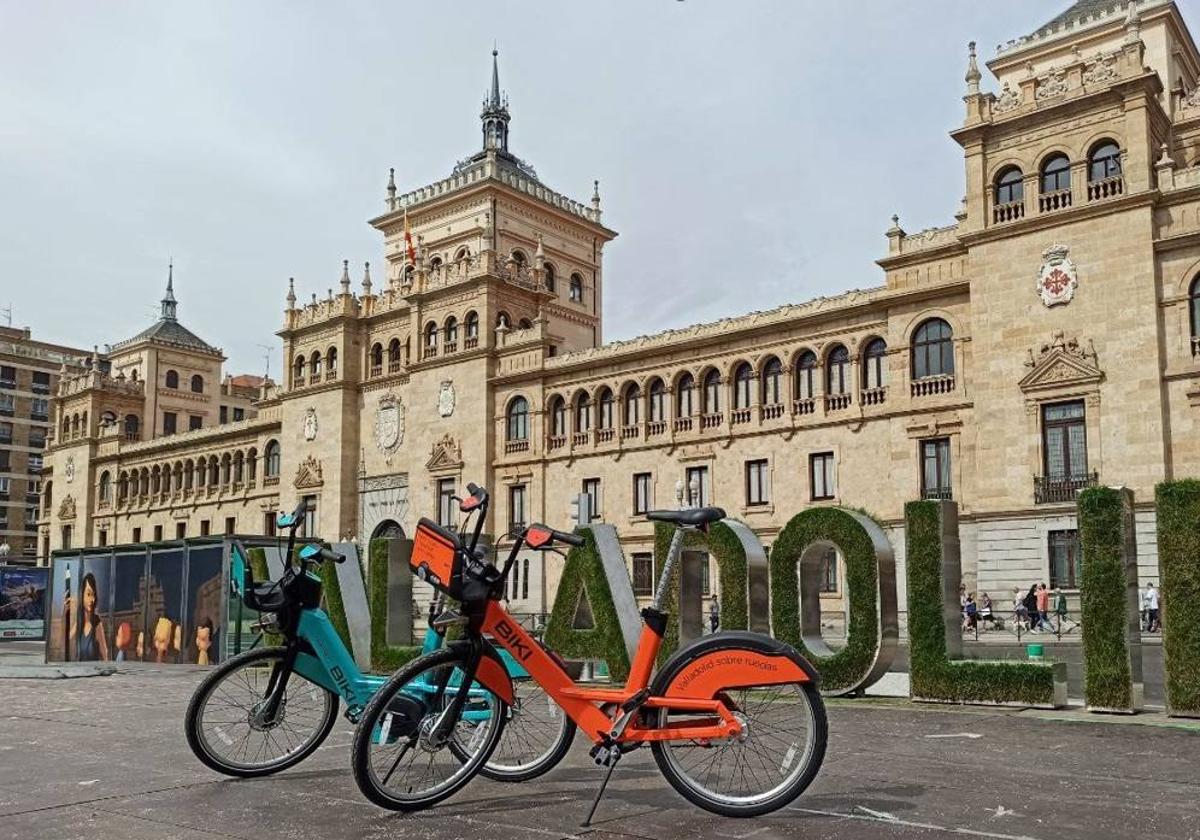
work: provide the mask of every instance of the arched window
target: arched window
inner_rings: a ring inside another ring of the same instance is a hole
[[[777,357],[771,356],[762,368],[761,397],[762,404],[768,406],[781,404],[783,400],[782,387],[782,363]]]
[[[518,329],[524,330],[531,329],[533,325],[531,320],[527,318],[521,318],[518,324]]]
[[[430,270],[435,273],[439,271],[443,265],[443,261],[441,257],[435,256],[430,261]]]
[[[438,337],[438,328],[436,322],[430,321],[425,328],[425,339],[424,343],[426,354],[430,355],[436,352]]]
[[[470,257],[470,250],[468,246],[464,246],[459,248],[454,257],[455,261],[461,261]]]
[[[550,414],[551,418],[551,435],[554,437],[565,437],[567,433],[567,416],[565,400],[561,397],[555,397],[551,402]]]
[[[69,417],[64,417],[62,424],[62,437],[64,441],[70,437],[71,425],[71,421]]]
[[[101,501],[106,503],[111,502],[112,492],[112,485],[110,473],[107,471],[101,472],[99,483],[99,496]]]
[[[502,310],[498,313],[496,321],[496,328],[509,328],[511,324],[511,318],[507,312]]]
[[[411,264],[407,264],[404,269],[402,276],[402,285],[409,286],[413,283],[415,275],[415,267]]]
[[[370,364],[372,371],[377,373],[381,370],[383,362],[383,348],[381,344],[377,342],[371,347]]]
[[[640,421],[640,414],[641,392],[639,386],[635,383],[630,383],[625,388],[623,394],[623,425],[628,426],[632,426],[637,425]]]
[[[705,414],[715,414],[721,412],[720,397],[720,373],[714,369],[710,369],[706,374],[703,381],[703,410]]]
[[[129,439],[136,439],[139,431],[139,419],[136,415],[130,414],[124,418],[124,430],[125,436]]]
[[[818,361],[814,352],[806,349],[799,357],[795,366],[794,391],[794,398],[798,400],[812,399],[815,395],[815,383]]]
[[[333,374],[337,372],[338,352],[337,347],[331,347],[327,349],[326,360],[326,366],[328,373]]]
[[[101,425],[107,427],[116,423],[117,418],[115,412],[106,409],[101,416]]]
[[[676,417],[680,418],[689,417],[694,413],[695,407],[694,395],[695,385],[694,378],[691,373],[685,372],[679,379],[676,391]]]
[[[319,351],[314,351],[311,356],[310,364],[311,370],[311,377],[314,378],[319,377],[321,372],[322,359]]]
[[[734,372],[733,406],[735,410],[750,408],[752,401],[752,368],[747,362],[740,363]]]
[[[844,345],[838,344],[831,351],[828,357],[826,381],[826,393],[832,395],[846,394],[850,386],[849,376],[850,362],[850,353]]]
[[[191,391],[194,393],[203,393],[203,385],[204,387],[203,377],[198,374],[191,376]]]
[[[80,419],[78,414],[73,414],[71,422],[71,432],[73,437],[78,436],[81,430],[80,423]]]
[[[590,431],[591,427],[591,401],[588,394],[585,392],[579,394],[576,398],[574,411],[575,427],[575,432],[580,433]]]
[[[874,338],[866,345],[863,356],[863,388],[868,389],[880,388],[886,386],[886,342],[880,338]]]
[[[235,454],[233,458],[233,483],[239,484],[244,481],[244,467],[245,457],[243,452],[239,450]]]
[[[264,452],[264,474],[268,477],[278,477],[280,473],[280,445],[276,440],[272,440],[267,443]]]
[[[474,311],[470,311],[467,316],[465,321],[466,339],[478,339],[479,333],[479,315]]]
[[[546,290],[553,294],[556,293],[556,278],[554,266],[549,263],[544,263],[544,282]]]
[[[939,318],[932,318],[923,322],[915,331],[912,347],[912,370],[914,379],[954,374],[954,358],[952,336],[952,330],[947,322]]]
[[[221,484],[228,485],[232,479],[232,457],[226,452],[221,458],[220,467],[221,465]]]
[[[527,400],[522,396],[518,396],[511,401],[507,414],[507,441],[528,441],[528,428],[529,416]]]
[[[1070,190],[1070,162],[1067,156],[1063,154],[1056,154],[1047,159],[1043,164],[1041,171],[1040,187],[1042,194]]]
[[[450,316],[446,321],[444,326],[445,336],[446,345],[457,344],[458,338],[458,321],[454,316]]]
[[[293,382],[294,386],[300,386],[304,381],[307,362],[304,356],[299,356],[295,359],[294,366],[294,371]]]
[[[999,174],[995,187],[995,204],[1000,205],[1019,203],[1023,201],[1023,172],[1017,167],[1009,167]]]
[[[667,419],[666,403],[666,386],[663,380],[656,377],[650,384],[649,393],[648,418],[650,422],[661,422]]]
[[[598,428],[603,430],[612,429],[614,426],[615,412],[615,399],[612,391],[608,386],[601,389],[598,400]]]
[[[1120,150],[1116,143],[1110,140],[1104,140],[1094,146],[1089,156],[1089,182],[1100,181],[1120,175],[1122,171]]]
[[[165,387],[169,389],[178,389],[179,383],[179,375],[177,371],[173,370],[167,370],[165,377]]]
[[[401,344],[398,338],[394,338],[389,342],[388,349],[388,356],[389,368],[400,365],[401,361]]]
[[[570,278],[569,297],[571,302],[579,303],[583,303],[583,279],[581,275],[577,273],[573,273]]]
[[[527,262],[527,258],[523,251],[519,249],[514,249],[511,253],[511,258],[516,264],[518,268],[524,266]]]
[[[1200,356],[1200,274],[1192,282],[1189,291],[1189,309],[1193,356]]]
[[[161,471],[159,466],[155,465],[151,471],[150,480],[150,492],[156,494],[161,492]]]

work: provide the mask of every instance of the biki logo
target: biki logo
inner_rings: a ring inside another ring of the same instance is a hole
[[[528,660],[533,651],[521,639],[514,628],[506,620],[502,620],[496,624],[495,631],[497,635],[518,659],[523,662]]]

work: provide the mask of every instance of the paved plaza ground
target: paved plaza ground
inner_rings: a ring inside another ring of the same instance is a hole
[[[901,700],[851,700],[830,702],[830,745],[824,770],[812,787],[787,810],[755,820],[727,820],[695,809],[674,793],[658,774],[648,750],[633,753],[620,765],[591,830],[578,827],[600,779],[580,740],[564,764],[541,780],[513,786],[478,780],[443,805],[418,815],[402,816],[377,809],[360,797],[348,770],[350,727],[343,720],[323,748],[305,763],[273,778],[249,781],[230,780],[203,768],[188,750],[180,724],[187,699],[201,676],[199,669],[137,666],[110,676],[76,679],[0,679],[0,839],[181,840],[299,838],[599,838],[912,838],[962,836],[1064,840],[1071,838],[1200,838],[1200,726],[1171,722],[1160,715],[1143,716],[1138,723],[1078,713],[915,707]]]

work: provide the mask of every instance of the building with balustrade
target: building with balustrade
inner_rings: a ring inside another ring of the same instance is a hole
[[[595,517],[619,527],[637,593],[650,594],[652,532],[640,514],[653,507],[713,503],[749,524],[768,546],[791,516],[810,505],[866,507],[890,529],[903,575],[903,504],[920,497],[958,501],[966,578],[1000,603],[1011,589],[1041,580],[1069,590],[1077,585],[1080,556],[1073,499],[1079,489],[1104,482],[1134,489],[1142,575],[1156,579],[1154,485],[1167,478],[1200,474],[1200,286],[1200,55],[1175,2],[1082,0],[1029,35],[1001,46],[986,66],[996,81],[986,90],[973,43],[966,64],[963,124],[950,134],[963,150],[965,193],[948,226],[909,233],[893,217],[877,286],[624,341],[603,341],[603,252],[616,235],[603,221],[598,189],[583,203],[555,191],[508,147],[510,118],[495,68],[482,113],[482,147],[441,180],[404,193],[389,179],[382,212],[369,222],[382,235],[383,265],[353,282],[345,264],[336,292],[302,303],[290,288],[280,336],[288,363],[286,382],[268,391],[247,425],[122,443],[120,430],[92,442],[97,463],[113,451],[164,466],[158,479],[136,467],[136,489],[106,490],[93,466],[73,497],[91,542],[104,522],[123,540],[132,536],[119,522],[178,523],[235,515],[238,529],[261,522],[242,513],[307,500],[312,527],[325,537],[406,535],[422,515],[454,520],[450,497],[471,480],[493,489],[492,534],[531,520],[566,522],[570,498],[585,494]],[[562,563],[533,555],[510,581],[514,609],[546,609]],[[74,451],[64,439],[50,448],[58,499],[64,460]],[[836,555],[828,557],[824,586],[835,607],[841,582]],[[236,441],[244,456],[240,483],[225,459],[224,440]],[[111,393],[116,417],[132,399],[130,376]],[[56,548],[65,518],[51,507],[45,531]],[[183,506],[159,505],[167,477]],[[58,411],[71,413],[72,386],[65,384]]]

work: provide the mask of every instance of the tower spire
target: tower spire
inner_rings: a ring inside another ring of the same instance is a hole
[[[491,91],[489,105],[497,108],[501,105],[498,75],[498,50],[495,45],[492,52],[493,61]]]
[[[164,297],[161,301],[161,318],[164,320],[176,321],[176,317],[177,302],[173,292],[173,258],[169,260],[168,276],[168,280]]]
[[[501,97],[498,69],[498,50],[494,47],[492,53],[493,62],[491,86],[487,97],[484,101],[481,115],[484,151],[493,150],[507,153],[508,147],[508,125],[510,118],[506,101]]]

